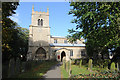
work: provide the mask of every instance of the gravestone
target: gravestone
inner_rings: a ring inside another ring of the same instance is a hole
[[[22,71],[20,71],[21,66],[21,62],[19,58],[17,58],[16,61],[16,67],[15,65],[16,69],[15,67],[16,71],[15,69],[16,74],[18,74]]]
[[[26,61],[25,66],[25,71],[29,71],[30,70],[32,65],[31,62],[32,61]]]
[[[62,62],[63,60],[63,68],[65,68],[65,58],[64,56]]]
[[[25,66],[26,62],[22,62],[21,65],[21,72],[25,72]]]
[[[119,71],[119,63],[117,63],[117,71]]]
[[[69,72],[69,76],[70,78],[72,73],[71,66],[71,61],[70,59],[70,65]]]
[[[9,60],[8,62],[2,63],[2,78],[7,78],[8,76],[9,64]]]
[[[12,60],[11,58],[9,64],[8,77],[14,76],[12,75],[15,75],[15,61],[13,57]]]

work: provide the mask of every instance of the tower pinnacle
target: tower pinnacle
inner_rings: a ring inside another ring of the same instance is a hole
[[[32,7],[32,11],[34,11],[34,4]]]
[[[47,13],[49,13],[49,8],[47,8]]]

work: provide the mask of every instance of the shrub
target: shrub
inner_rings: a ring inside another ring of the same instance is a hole
[[[80,69],[82,65],[82,60],[81,58],[79,65]]]
[[[92,70],[92,59],[89,59],[88,68],[90,70]]]
[[[105,60],[100,59],[98,61],[97,59],[97,63],[101,69],[102,67],[103,69],[104,61]]]
[[[113,72],[115,71],[115,63],[113,61],[111,64],[110,70]]]

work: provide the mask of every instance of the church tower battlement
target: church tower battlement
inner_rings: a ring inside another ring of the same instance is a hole
[[[32,8],[32,24],[30,25],[37,26],[41,26],[48,27],[49,25],[49,8],[47,8],[47,12],[43,12],[39,11],[41,12],[35,11],[34,10],[34,5]],[[40,23],[41,22],[43,24],[38,24],[38,19]]]
[[[29,48],[28,53],[31,53],[33,57],[34,55],[35,57],[36,53],[40,52],[39,53],[41,52],[38,51],[42,51],[37,49],[43,49],[45,51],[46,55],[46,60],[48,57],[49,46],[50,40],[50,33],[49,18],[49,8],[47,8],[47,12],[43,12],[39,11],[41,12],[35,11],[34,10],[34,6],[32,6],[32,10],[31,21],[31,25],[29,27]]]
[[[32,42],[30,42],[30,45],[35,45],[33,44],[35,42],[44,41],[48,43],[50,43],[50,33],[49,18],[49,10],[47,7],[47,12],[42,12],[34,11],[34,7],[33,5],[32,10],[31,25],[29,27],[30,32],[29,33],[30,36],[28,37],[30,37]],[[37,43],[37,44],[34,44],[36,45],[40,46],[38,45],[41,45]]]

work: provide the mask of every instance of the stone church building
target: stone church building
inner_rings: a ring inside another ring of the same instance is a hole
[[[69,43],[66,37],[56,36],[51,36],[50,34],[49,17],[49,10],[47,7],[47,12],[42,12],[34,11],[34,5],[32,8],[32,9],[31,25],[29,27],[29,43],[28,47],[29,47],[27,58],[28,60],[32,59],[33,60],[41,60],[56,59],[58,61],[62,61],[62,59],[65,55],[66,57],[66,59],[72,58],[74,59],[78,59],[86,55],[85,48],[85,44],[83,44],[84,40],[85,39],[78,40],[73,43]]]

